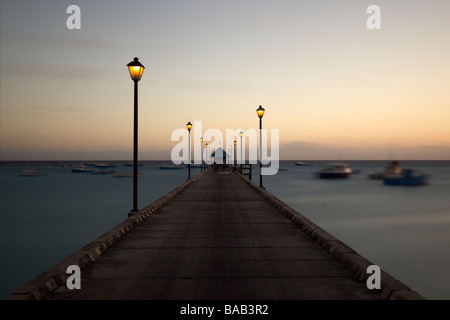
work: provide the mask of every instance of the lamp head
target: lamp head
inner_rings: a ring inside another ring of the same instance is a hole
[[[262,108],[261,104],[258,109],[256,111],[259,118],[262,118],[264,114],[265,110],[266,109]]]
[[[189,121],[186,125],[186,126],[189,132],[191,130],[192,126],[192,125]]]
[[[140,80],[144,71],[145,67],[140,63],[138,58],[136,57],[135,56],[134,60],[127,65],[131,76],[132,80],[136,82]]]

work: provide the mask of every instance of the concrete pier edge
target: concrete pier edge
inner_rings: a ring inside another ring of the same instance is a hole
[[[245,181],[262,195],[283,214],[290,218],[301,230],[321,244],[324,247],[328,249],[330,253],[334,256],[353,272],[359,280],[366,282],[370,274],[367,273],[367,267],[374,264],[359,254],[353,249],[330,234],[305,217],[285,203],[267,191],[254,183],[247,177],[235,171],[233,172]],[[381,289],[376,289],[370,290],[373,294],[378,295],[381,299],[388,300],[425,300],[425,298],[386,272],[381,269]]]
[[[168,201],[183,190],[192,183],[198,180],[207,170],[211,170],[210,166],[196,176],[175,188],[167,194],[156,200],[146,207],[131,215],[125,220],[86,245],[76,252],[70,255],[23,286],[12,293],[6,300],[40,300],[46,297],[60,286],[65,284],[69,276],[66,272],[67,267],[71,265],[77,265],[81,269],[97,259],[105,250],[148,217],[153,214]]]

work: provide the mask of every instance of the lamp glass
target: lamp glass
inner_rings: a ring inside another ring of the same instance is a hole
[[[134,58],[134,60],[127,65],[130,73],[131,78],[135,81],[139,81],[141,78],[143,74],[145,68],[138,60],[138,58]]]
[[[266,109],[262,108],[262,106],[259,106],[259,107],[256,111],[258,115],[258,117],[262,118],[264,114],[265,110]]]

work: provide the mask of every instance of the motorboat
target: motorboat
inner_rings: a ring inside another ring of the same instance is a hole
[[[388,176],[384,179],[384,183],[385,185],[394,186],[406,186],[423,185],[428,183],[428,176],[419,172],[415,170],[409,169],[404,169],[401,174]]]
[[[86,168],[85,165],[81,164],[81,165],[74,167],[71,168],[72,172],[75,173],[89,173],[95,171],[95,169],[90,168]]]
[[[391,176],[397,176],[401,175],[402,171],[402,169],[399,165],[398,161],[391,161],[385,167],[383,172],[373,173],[368,175],[369,178],[375,180],[383,180]]]
[[[353,172],[352,168],[351,168],[346,164],[340,163],[337,163],[333,164],[329,167],[323,169],[318,172],[319,177],[323,179],[332,179],[349,178]]]

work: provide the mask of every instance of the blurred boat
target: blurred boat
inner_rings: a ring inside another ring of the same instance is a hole
[[[71,168],[72,172],[75,173],[89,173],[95,170],[91,168],[86,168],[84,164],[81,164],[81,165]]]
[[[353,172],[353,170],[346,164],[340,163],[336,163],[331,166],[321,170],[318,173],[319,177],[323,179],[332,179],[349,178]]]
[[[312,163],[302,162],[295,162],[295,166],[310,166],[314,165]]]
[[[391,161],[385,167],[383,172],[373,173],[368,175],[369,178],[375,180],[383,180],[391,176],[397,176],[401,174],[402,173],[402,169],[397,161]]]
[[[406,186],[423,185],[428,183],[428,176],[417,171],[410,169],[406,169],[401,172],[401,174],[388,176],[384,179],[384,183],[385,185],[396,186]]]
[[[34,168],[29,168],[31,169],[26,169],[21,171],[19,174],[21,176],[28,176],[32,177],[39,176],[43,176],[47,175],[47,172],[41,171],[36,171],[36,169]]]

